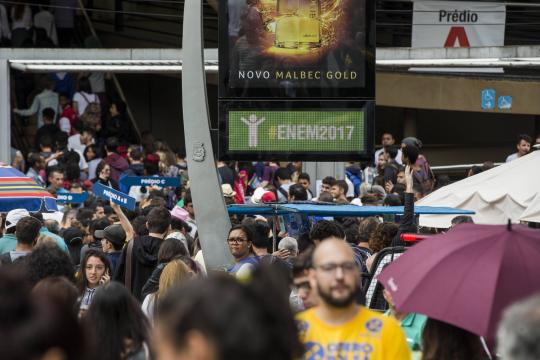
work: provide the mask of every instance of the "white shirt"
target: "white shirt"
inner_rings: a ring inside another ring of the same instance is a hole
[[[23,15],[20,20],[16,20],[14,19],[15,7],[13,7],[11,11],[12,25],[12,30],[18,29],[19,28],[23,28],[28,30],[32,28],[32,14],[29,6],[25,4]]]
[[[6,9],[4,5],[0,4],[0,38],[4,37],[5,38],[11,39],[11,30],[10,30],[8,18]]]
[[[80,140],[80,134],[74,134],[68,138],[68,148],[71,149],[76,150],[80,153],[82,154],[85,150],[87,145],[82,144]]]
[[[94,72],[90,74],[88,78],[90,82],[91,88],[93,93],[103,93],[106,91],[105,86],[105,78],[104,73],[100,72]]]
[[[60,128],[60,130],[68,134],[68,136],[71,132],[71,124],[70,120],[66,117],[63,117],[59,119],[58,124]]]
[[[374,162],[376,167],[378,165],[378,161],[380,154],[384,152],[384,148],[382,148],[378,150],[375,152]],[[395,160],[398,164],[403,165],[402,162],[402,153],[401,149],[398,149],[398,152]]]
[[[55,112],[55,120],[60,112],[59,103],[59,95],[55,92],[48,89],[45,89],[35,97],[30,108],[26,109],[18,109],[13,111],[22,116],[29,116],[33,115],[37,113],[38,121],[38,128],[43,126],[43,120],[42,113],[43,109],[48,108],[52,108]]]
[[[506,162],[510,162],[519,158],[518,153],[515,153],[510,155],[506,158]]]
[[[354,189],[354,185],[345,175],[345,177],[344,179],[348,186],[348,189],[346,194],[345,195],[347,198],[356,196],[355,195]]]
[[[277,192],[278,198],[277,200],[280,202],[287,202],[288,200],[281,192],[278,188]],[[284,190],[288,193],[289,191],[290,185],[291,187],[292,183],[287,183],[289,184],[284,184],[280,185],[280,188]]]
[[[153,293],[146,296],[141,306],[142,312],[145,314],[149,321],[152,326],[153,326],[154,322],[155,304],[155,293]]]
[[[93,94],[89,94],[85,92],[76,92],[73,97],[73,102],[77,102],[78,106],[78,116],[82,116],[83,115],[85,110],[89,103],[90,102],[95,102],[100,103],[99,98],[97,95]]]
[[[49,11],[45,10],[41,10],[41,11],[37,13],[34,17],[34,26],[37,28],[41,28],[45,30],[47,35],[52,41],[54,45],[58,46],[58,39],[56,30],[55,19],[53,15]]]
[[[196,255],[195,254],[194,261],[195,261],[200,265],[200,269],[203,271],[204,275],[208,274],[206,272],[205,262],[202,250],[199,250]]]
[[[96,176],[96,171],[98,164],[104,159],[98,158],[94,159],[92,159],[92,160],[88,162],[88,179],[94,179]]]

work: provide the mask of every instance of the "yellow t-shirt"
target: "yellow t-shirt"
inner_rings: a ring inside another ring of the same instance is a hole
[[[297,315],[297,319],[301,340],[304,344],[306,352],[303,357],[304,360],[411,360],[411,354],[402,330],[396,320],[362,307],[354,318],[347,323],[338,326],[327,324],[317,317],[315,312],[316,308],[305,311]]]

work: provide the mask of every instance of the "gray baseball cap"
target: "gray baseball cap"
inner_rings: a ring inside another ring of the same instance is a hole
[[[126,234],[122,226],[117,224],[112,224],[114,225],[110,225],[103,230],[96,230],[94,233],[94,237],[98,239],[105,239],[116,245],[123,245],[126,240]]]

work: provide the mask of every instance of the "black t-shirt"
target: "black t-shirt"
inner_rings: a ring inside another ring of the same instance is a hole
[[[218,167],[218,170],[221,178],[222,184],[228,184],[232,187],[234,188],[234,171],[230,168],[228,166],[224,166],[222,167]]]

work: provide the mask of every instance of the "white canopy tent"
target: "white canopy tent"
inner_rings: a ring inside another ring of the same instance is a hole
[[[540,222],[540,151],[536,151],[518,159],[444,187],[430,194],[415,204],[421,206],[447,206],[475,211],[473,218],[476,223],[485,224],[505,224],[510,218],[513,222],[526,221]],[[453,216],[441,215],[421,215],[420,220],[420,225],[429,227],[446,228],[450,226]]]

